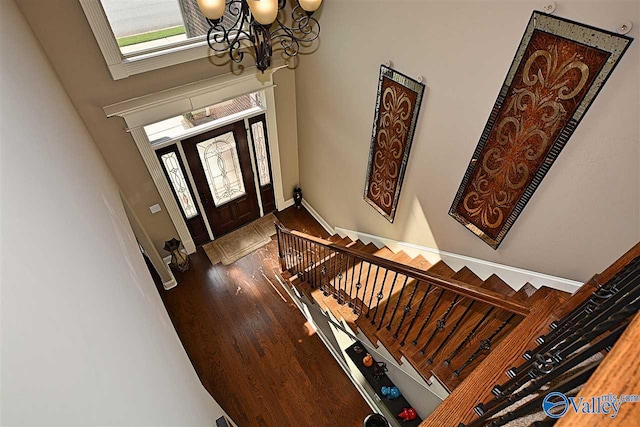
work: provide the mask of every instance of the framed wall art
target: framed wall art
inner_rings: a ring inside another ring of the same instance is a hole
[[[418,116],[424,92],[425,85],[382,64],[380,71],[374,120],[365,187],[364,200],[389,221],[393,223],[407,165]]]
[[[535,11],[532,15],[501,89],[450,209],[449,214],[496,250],[553,164],[632,41],[629,37]]]

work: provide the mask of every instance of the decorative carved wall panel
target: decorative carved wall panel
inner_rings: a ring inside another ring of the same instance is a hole
[[[425,85],[383,65],[380,72],[374,121],[365,189],[364,199],[368,203],[389,221],[393,222],[395,215],[415,129],[424,91]]]
[[[519,47],[452,205],[449,214],[495,249],[497,248],[554,162],[631,42],[630,38],[534,11]]]

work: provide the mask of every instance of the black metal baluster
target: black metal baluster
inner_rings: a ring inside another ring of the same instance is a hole
[[[310,272],[312,287],[315,288],[317,287],[317,283],[316,260],[316,245],[313,241],[309,241],[310,251]]]
[[[567,393],[579,386],[584,384],[588,380],[599,365],[601,361],[597,361],[579,370],[578,372],[560,384],[556,386],[540,392],[535,398],[528,401],[512,411],[508,411],[502,415],[492,419],[491,417],[498,414],[489,413],[475,420],[466,427],[503,426],[511,421],[529,414],[533,411],[540,408],[547,395],[553,392],[559,392],[567,395]],[[466,426],[462,423],[458,425],[464,427]]]
[[[384,296],[384,290],[386,278],[389,270],[385,268],[385,271],[380,291],[376,296],[377,299],[376,306],[373,317],[371,321],[372,326],[373,325],[375,324],[375,320],[378,312],[380,302]]]
[[[365,283],[362,295],[360,307],[360,314],[362,314],[364,310],[365,301],[366,297],[366,293],[369,281],[372,265],[369,261]],[[354,311],[355,313],[355,309],[354,307]]]
[[[640,287],[636,287],[630,286],[630,291],[619,297],[607,301],[599,307],[581,317],[573,324],[565,329],[551,341],[546,341],[534,350],[525,352],[523,355],[525,361],[519,368],[512,368],[507,371],[507,375],[512,378],[520,378],[526,375],[532,364],[535,353],[545,353],[558,345],[558,343],[563,342],[569,337],[575,336],[579,337],[582,331],[590,329],[591,325],[600,323],[606,319],[622,310],[626,310],[637,299],[640,294]]]
[[[444,294],[445,290],[441,289],[436,301],[432,307],[427,317],[423,323],[418,333],[412,342],[413,345],[416,346],[420,337],[426,326],[429,322]]]
[[[289,252],[288,235],[284,233],[283,233],[282,237],[284,253],[286,270],[289,271]]]
[[[337,252],[334,250],[332,250],[330,255],[331,259],[330,261],[331,269],[330,278],[331,276],[330,282],[331,286],[330,288],[332,296],[336,299],[337,299],[335,287],[336,279],[337,275],[336,272],[337,266],[336,268],[337,260]]]
[[[312,288],[315,288],[312,277],[313,259],[312,244],[309,240],[305,240],[307,245],[307,281],[311,284]]]
[[[308,243],[305,239],[301,239],[302,257],[302,280],[308,283],[309,282],[308,277],[308,254],[309,256],[308,247]]]
[[[526,415],[537,409],[549,393],[556,391],[566,394],[585,383],[598,366],[600,361],[587,365],[560,384],[556,384],[558,379],[602,351],[609,351],[629,324],[629,320],[640,311],[640,257],[637,257],[591,295],[588,299],[557,322],[553,322],[550,326],[551,332],[538,338],[538,345],[536,349],[527,351],[523,356],[525,360],[518,368],[511,368],[507,373],[511,378],[504,384],[495,386],[492,390],[495,398],[487,402],[478,405],[473,409],[480,417],[472,422],[469,427],[492,426],[501,426]],[[487,340],[482,340],[480,347],[470,360],[484,347],[490,347],[496,332]],[[510,408],[532,394],[536,396],[515,409]],[[544,390],[542,388],[546,384],[552,385]],[[457,372],[461,371],[467,366],[463,365]]]
[[[355,307],[355,302],[353,294],[354,281],[353,279],[355,276],[355,266],[357,261],[354,257],[354,263],[352,280],[350,289],[349,294],[349,305],[350,309]],[[360,280],[362,272],[362,266],[363,262],[361,259],[359,263],[359,270],[358,277],[356,281],[356,296],[355,296],[357,299],[357,293],[361,285]],[[354,311],[355,313],[355,308]]]
[[[560,360],[593,340],[608,330],[616,328],[622,323],[626,323],[628,318],[636,314],[640,308],[640,292],[636,292],[631,295],[636,295],[635,299],[628,303],[624,299],[619,306],[615,305],[608,311],[602,315],[595,317],[584,327],[577,330],[571,335],[565,339],[557,343],[554,347],[544,354],[553,354],[555,358]],[[507,384],[507,387],[531,375],[532,370],[536,368],[533,366],[511,379]],[[538,352],[533,355],[532,360],[528,365],[533,365],[543,353]]]
[[[339,281],[338,282],[338,302],[339,304],[343,304],[343,297],[342,286],[344,274],[343,273],[344,257],[342,253],[340,253],[338,274]]]
[[[284,233],[282,235],[283,248],[283,252],[285,263],[285,268],[288,272],[289,270],[289,254],[288,235]]]
[[[629,290],[637,281],[640,277],[640,272],[634,269],[640,265],[640,257],[638,257],[617,274],[605,284],[598,289],[586,300],[575,309],[560,320],[550,324],[551,332],[536,339],[537,343],[542,344],[548,341],[552,341],[560,335],[563,331],[572,326],[587,314],[589,314],[603,306],[608,305],[610,301],[615,300],[614,296],[621,294]]]
[[[480,416],[484,415],[493,416],[489,413],[496,413],[531,393],[531,392],[556,379],[560,376],[584,362],[591,357],[612,346],[626,329],[628,323],[620,326],[610,334],[587,348],[583,351],[575,354],[564,360],[554,355],[547,355],[546,358],[541,357],[537,363],[536,370],[525,382],[511,389],[511,391],[504,391],[488,402],[479,404],[474,407],[474,411]],[[517,390],[531,379],[530,384],[526,387],[519,391]]]
[[[418,288],[420,281],[419,280],[415,280],[415,285],[413,290],[410,296],[409,300],[403,310],[402,316],[399,324],[393,336],[393,337],[397,339],[398,337],[399,332],[401,329],[403,325],[407,315],[410,312],[412,303]],[[392,315],[392,319],[393,321],[393,317]]]
[[[406,340],[416,321],[422,309],[424,303],[427,298],[430,294],[432,286],[432,284],[429,284],[427,289],[421,300],[421,301],[418,307],[402,340],[400,344],[401,346],[405,346]]]
[[[291,235],[292,259],[292,273],[293,275],[297,275],[297,265],[298,261],[297,252],[297,242],[295,236]]]
[[[316,252],[317,248],[315,242],[309,241],[310,249],[310,270],[311,280],[314,288],[318,287],[317,286],[317,274],[316,269],[317,265],[317,256]]]
[[[295,251],[295,239],[292,235],[288,235],[289,243],[289,249],[290,267],[290,271],[292,275],[296,274],[295,270],[295,266],[297,259],[297,257]]]
[[[376,290],[377,282],[378,275],[380,267],[376,264],[376,271],[373,284],[372,286],[371,295],[369,299],[369,304],[368,302],[367,306],[368,309],[365,317],[368,319],[370,314],[373,297]]]
[[[380,321],[380,323],[378,326],[377,330],[381,330],[389,305],[389,301],[393,295],[393,291],[397,282],[398,272],[395,272],[395,273],[391,286],[389,294],[389,298],[388,296]],[[406,284],[406,279],[405,282]]]
[[[316,287],[318,287],[319,280],[318,274],[318,270],[320,263],[320,245],[316,244],[317,243],[312,243],[312,264],[313,280]]]
[[[307,273],[307,242],[303,239],[301,238],[299,239],[300,243],[300,256],[301,254],[302,258],[300,261],[300,269],[301,267],[300,273],[301,275],[300,280],[306,282],[305,276]]]
[[[470,311],[476,301],[474,300],[470,300],[472,301],[468,304],[463,313],[458,319],[454,325],[445,338],[434,352],[427,361],[431,365],[435,359],[439,354],[442,349],[444,348],[451,338],[455,333],[465,317]]]
[[[403,284],[397,301],[393,311],[389,322],[386,327],[387,330],[390,331],[397,312],[399,306],[402,300],[402,297],[407,286],[407,281],[408,283],[409,276],[405,276],[405,279]]]
[[[484,350],[490,351],[493,339],[503,330],[516,315],[515,314],[511,314],[506,321],[503,322],[488,338],[481,340],[479,347],[467,361],[452,373],[455,378],[478,357]]]
[[[283,263],[282,261],[283,259],[283,249],[281,243],[281,232],[280,228],[276,225],[274,224],[275,229],[276,233],[277,243],[278,252],[278,256],[282,267]]]
[[[493,306],[487,311],[486,311],[482,318],[476,324],[465,338],[448,357],[443,363],[445,366],[449,366],[451,362],[466,345],[471,339],[487,318],[488,318],[495,308]]]
[[[345,268],[345,279],[344,294],[343,292],[344,298],[344,303],[348,303],[347,296],[347,289],[349,282],[349,269],[350,259],[349,255],[346,255]],[[352,275],[353,277],[353,271],[352,273],[351,277]]]
[[[460,294],[456,294],[456,295],[443,315],[440,319],[436,320],[436,325],[430,337],[421,349],[420,352],[421,355],[425,355],[426,349],[431,343],[435,337],[438,332],[446,328],[446,321],[453,308],[455,307],[460,298]]]
[[[327,256],[327,248],[323,246],[321,247],[322,257],[322,264],[320,272],[321,276],[322,291],[324,296],[328,296],[329,295],[327,283],[328,276],[327,273],[327,265],[328,261]]]
[[[297,247],[298,269],[298,276],[300,280],[304,280],[304,261],[303,242],[301,238],[297,237],[296,238]]]
[[[339,284],[341,276],[339,263],[340,257],[339,259],[340,255],[339,252],[335,251],[334,254],[334,270],[333,295],[334,299],[338,300],[339,294]]]

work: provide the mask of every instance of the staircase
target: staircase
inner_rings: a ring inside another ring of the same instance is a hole
[[[595,275],[572,295],[544,286],[538,289],[528,284],[516,292],[494,274],[483,281],[465,266],[456,272],[442,261],[431,265],[426,259],[334,235],[325,240],[287,229],[276,222],[277,240],[283,280],[310,304],[319,304],[322,314],[339,320],[356,335],[366,337],[371,352],[382,355],[399,366],[407,362],[415,369],[404,371],[415,379],[419,374],[440,402],[423,412],[426,417],[419,426],[457,425],[463,427],[554,425],[559,419],[541,411],[547,395],[562,393],[570,397],[578,395],[588,399],[610,391],[619,396],[637,392],[640,376],[629,361],[638,361],[637,343],[640,331],[640,242],[600,274]],[[567,415],[557,424],[564,426],[630,425],[640,419],[640,403],[623,404],[615,421],[606,413],[598,417],[567,409]],[[433,379],[449,393],[445,399],[431,388]]]
[[[516,292],[495,274],[483,280],[466,267],[456,271],[442,261],[432,264],[421,256],[412,257],[401,251],[395,253],[385,246],[381,248],[335,235],[325,240],[287,229],[277,222],[276,227],[280,260],[283,278],[323,309],[330,310],[334,317],[347,323],[355,333],[362,332],[372,344],[384,346],[399,365],[405,360],[429,383],[434,378],[451,394],[492,351],[523,319],[537,302],[551,297],[564,302],[570,294],[545,287],[537,289],[528,283]]]

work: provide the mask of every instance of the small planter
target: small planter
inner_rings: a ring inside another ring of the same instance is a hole
[[[386,419],[386,418],[381,415],[377,414],[370,414],[364,419],[363,426],[366,427],[390,427],[390,425]]]

